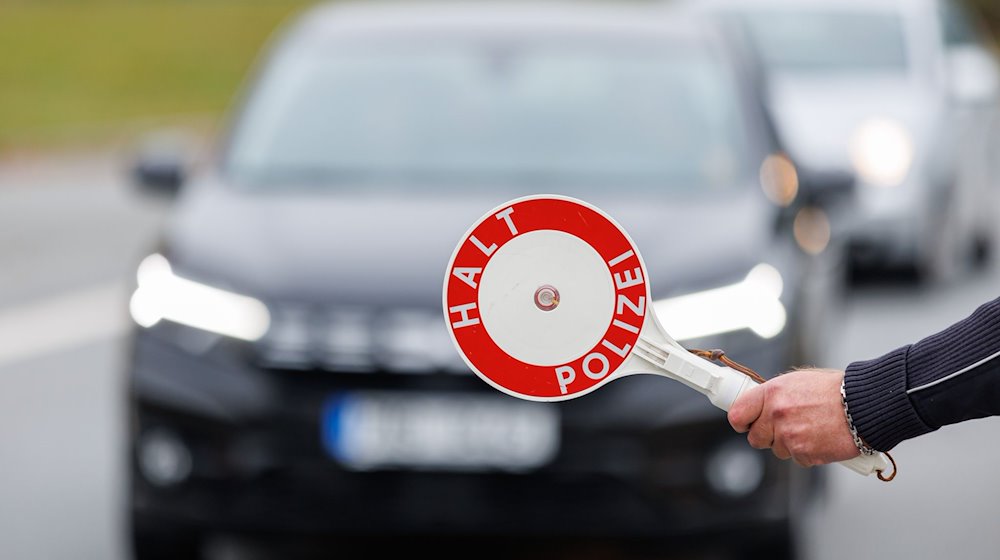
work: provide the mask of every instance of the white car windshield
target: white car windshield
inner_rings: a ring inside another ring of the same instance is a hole
[[[798,11],[790,10],[746,13],[741,17],[765,65],[771,70],[790,73],[855,72],[878,72],[905,73],[909,68],[902,20],[899,15],[887,12],[862,12],[806,10]]]
[[[256,185],[307,183],[330,186],[387,183],[467,186],[492,183],[600,185],[691,188],[729,188],[749,175],[747,127],[739,90],[727,65],[704,49],[658,41],[580,42],[573,44],[538,41],[515,44],[485,41],[433,42],[345,43],[289,50],[272,61],[255,88],[233,133],[225,166],[241,182]]]

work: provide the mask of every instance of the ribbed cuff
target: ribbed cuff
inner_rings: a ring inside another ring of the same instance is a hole
[[[878,451],[888,451],[904,440],[933,431],[918,415],[907,394],[907,355],[911,346],[904,346],[873,360],[852,363],[847,367],[845,377],[845,388],[847,404],[858,433],[867,444]]]

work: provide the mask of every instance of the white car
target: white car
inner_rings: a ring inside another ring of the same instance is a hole
[[[846,241],[851,264],[867,268],[902,267],[915,271],[922,279],[952,279],[968,262],[985,261],[994,237],[998,195],[998,134],[998,63],[992,55],[991,41],[957,2],[949,0],[696,0],[691,6],[725,20],[739,39],[747,41],[765,76],[766,98],[782,140],[796,164],[805,171],[849,170],[855,174],[857,186],[847,212],[833,216],[833,228]]]

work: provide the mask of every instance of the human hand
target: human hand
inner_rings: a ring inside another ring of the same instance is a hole
[[[741,433],[749,431],[748,440],[751,446],[758,449],[771,448],[773,453],[781,459],[792,458],[796,463],[807,467],[850,459],[860,454],[848,427],[840,391],[844,371],[830,369],[800,369],[786,373],[748,390],[737,398],[727,414],[732,428]]]

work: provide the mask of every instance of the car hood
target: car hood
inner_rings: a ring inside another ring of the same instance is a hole
[[[180,199],[167,232],[164,249],[179,275],[264,299],[271,306],[322,308],[343,306],[375,312],[411,311],[435,321],[441,318],[441,292],[447,264],[457,243],[477,219],[494,207],[529,192],[515,189],[478,194],[456,192],[350,191],[285,189],[259,193],[215,183],[189,185]],[[773,247],[772,209],[756,187],[747,186],[728,195],[680,197],[627,195],[615,190],[561,192],[594,203],[623,225],[643,253],[654,297],[717,285],[741,277]],[[667,426],[699,421],[725,422],[719,411],[697,393],[654,376],[635,376],[611,384],[597,395],[562,404],[565,423],[605,429]],[[440,330],[426,340],[429,352],[457,360],[440,319]]]
[[[510,199],[528,193],[515,191],[472,194],[453,192],[410,194],[390,190],[349,191],[294,189],[251,191],[218,184],[192,184],[180,200],[166,238],[166,249],[177,272],[192,279],[271,300],[393,307],[439,308],[443,278],[453,250],[468,228],[484,213]],[[770,210],[760,193],[748,187],[730,195],[677,197],[624,195],[618,191],[584,192],[580,197],[600,207],[625,227],[640,249],[647,266],[654,296],[698,287],[702,284],[744,272],[761,259],[771,239]],[[580,196],[581,192],[561,193]]]
[[[930,87],[905,77],[885,76],[802,77],[777,75],[769,80],[768,104],[783,142],[800,164],[817,169],[850,169],[849,143],[857,128],[866,120],[878,118],[895,120],[909,132],[918,159],[939,107],[939,99]]]

